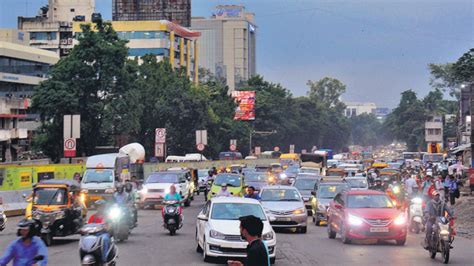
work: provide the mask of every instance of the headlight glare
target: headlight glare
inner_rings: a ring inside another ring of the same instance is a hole
[[[363,220],[361,218],[354,215],[349,214],[348,217],[348,223],[351,225],[355,226],[359,226],[363,224]]]
[[[301,209],[297,209],[293,211],[293,214],[303,214],[307,211],[306,210],[305,208],[299,208]]]
[[[116,207],[114,207],[110,209],[109,213],[109,217],[114,220],[120,218],[121,214],[121,212],[120,208]]]
[[[394,224],[397,225],[404,225],[406,222],[406,218],[404,214],[400,214],[394,221]]]

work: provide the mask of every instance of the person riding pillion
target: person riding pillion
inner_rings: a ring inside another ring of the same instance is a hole
[[[453,217],[453,211],[448,207],[447,203],[440,198],[440,193],[435,189],[432,193],[433,199],[429,202],[424,210],[424,214],[427,219],[426,225],[425,248],[428,248],[429,244],[429,239],[432,233],[432,228],[435,223],[437,218],[448,214],[449,217]]]

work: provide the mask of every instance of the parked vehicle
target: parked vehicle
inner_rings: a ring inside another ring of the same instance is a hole
[[[169,231],[170,235],[174,235],[178,229],[179,230],[183,225],[183,222],[181,217],[182,213],[182,208],[179,202],[175,200],[171,200],[169,201],[165,201],[164,203],[165,205],[162,210],[163,225],[165,229]]]
[[[407,237],[407,218],[405,212],[397,208],[389,197],[385,193],[372,190],[353,190],[349,191],[344,191],[336,195],[328,209],[328,223],[327,230],[329,238],[334,239],[336,234],[340,234],[344,244],[348,244],[357,239],[391,240],[395,240],[398,245],[404,245]]]
[[[107,230],[103,224],[86,224],[80,229],[81,237],[79,241],[79,253],[82,266],[89,265],[99,266],[106,265],[115,265],[118,257],[118,249],[113,240],[110,241],[110,245],[107,251],[107,260],[106,264],[102,263],[102,255],[104,242],[103,233]]]
[[[82,191],[79,183],[73,180],[62,180],[53,179],[49,180],[45,180],[33,186],[33,192],[30,203],[27,208],[31,210],[26,213],[31,213],[31,217],[25,217],[35,219],[39,224],[41,229],[39,233],[46,245],[49,246],[53,243],[53,237],[63,237],[78,233],[78,231],[83,225],[87,214],[87,210],[84,203],[85,197]]]
[[[156,205],[162,205],[164,197],[169,191],[170,185],[175,185],[177,193],[179,193],[184,200],[184,205],[190,207],[192,195],[191,174],[189,170],[172,168],[167,171],[155,172],[150,174],[145,181],[140,192],[140,199],[139,204],[140,208],[153,207]]]
[[[432,233],[429,239],[429,245],[428,250],[432,259],[434,259],[439,251],[443,257],[443,261],[446,265],[449,261],[450,257],[450,250],[452,247],[451,243],[454,241],[453,231],[452,226],[452,222],[445,217],[438,217],[436,223],[433,224],[433,228]]]
[[[268,214],[274,218],[269,223],[275,228],[296,228],[297,232],[306,233],[307,229],[307,211],[302,196],[295,187],[278,185],[276,186],[269,186],[262,188],[260,195],[262,205]]]
[[[204,261],[208,261],[212,257],[232,257],[245,258],[246,254],[247,242],[241,238],[239,226],[240,225],[239,218],[248,215],[253,215],[261,219],[264,225],[261,238],[266,244],[268,248],[271,263],[275,262],[277,240],[276,235],[269,222],[269,218],[266,214],[260,203],[255,199],[231,197],[217,197],[208,201],[197,217],[196,228],[196,233],[197,251],[202,253]]]

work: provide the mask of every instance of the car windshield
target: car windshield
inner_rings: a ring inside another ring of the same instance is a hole
[[[178,183],[178,174],[176,173],[154,173],[156,174],[151,174],[147,179],[145,183],[147,184],[154,183]]]
[[[342,172],[330,171],[328,172],[327,172],[326,176],[332,177],[336,176],[337,177],[343,176],[345,174]]]
[[[393,202],[385,195],[349,195],[348,198],[347,203],[347,207],[350,208],[393,208],[394,206]]]
[[[317,180],[315,179],[296,179],[296,180],[294,184],[295,187],[300,190],[311,190],[315,189],[315,184],[316,186]]]
[[[296,189],[264,189],[261,195],[261,201],[301,201],[301,196],[300,198],[299,194]]]
[[[302,173],[308,173],[319,174],[320,172],[320,170],[319,169],[303,168],[299,171]]]
[[[291,174],[295,174],[299,173],[300,169],[297,167],[288,167],[285,171],[286,173]]]
[[[335,195],[344,189],[347,189],[348,187],[347,185],[341,184],[332,184],[330,185],[326,184],[322,184],[324,185],[320,185],[318,189],[317,196],[319,198],[326,198],[330,199],[334,198]]]
[[[366,188],[367,186],[367,181],[364,179],[346,179],[346,181],[351,187],[352,188]]]
[[[266,220],[266,217],[262,208],[260,204],[236,203],[215,203],[212,208],[211,215],[211,219],[220,220],[237,220],[241,217],[251,215],[258,217],[262,220]]]
[[[265,173],[249,173],[245,175],[245,181],[248,182],[267,182],[268,178],[268,175]]]
[[[218,186],[220,186],[225,183],[227,186],[232,187],[240,187],[241,185],[241,178],[239,175],[223,174],[219,174],[215,179],[214,184]]]
[[[67,193],[65,189],[59,188],[38,188],[34,190],[33,204],[38,205],[63,205],[67,204]]]
[[[208,175],[209,170],[198,170],[198,177],[207,177]]]
[[[85,172],[84,177],[82,181],[84,183],[112,183],[114,178],[114,171],[110,169],[87,169]]]

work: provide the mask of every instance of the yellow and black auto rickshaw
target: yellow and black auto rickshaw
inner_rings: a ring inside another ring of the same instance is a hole
[[[47,246],[51,245],[53,241],[53,237],[66,236],[77,233],[84,223],[87,215],[87,210],[85,204],[85,193],[81,190],[80,185],[77,181],[71,180],[58,180],[52,179],[42,181],[33,186],[33,192],[30,198],[28,199],[29,203],[25,214],[27,218],[31,218],[35,220],[39,223],[41,228],[40,235]]]

